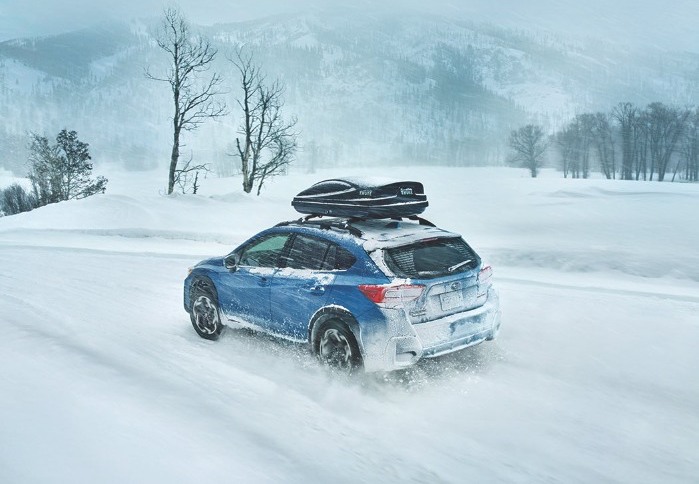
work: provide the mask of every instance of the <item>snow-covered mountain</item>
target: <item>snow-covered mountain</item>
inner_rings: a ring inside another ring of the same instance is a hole
[[[644,104],[655,100],[682,105],[699,98],[699,55],[635,49],[591,40],[568,39],[543,32],[527,32],[430,16],[374,14],[354,9],[341,12],[278,16],[244,23],[218,25],[204,29],[224,54],[243,44],[252,49],[271,77],[280,77],[287,85],[287,112],[299,116],[303,161],[321,165],[385,163],[435,163],[453,165],[496,163],[502,160],[507,132],[531,119],[553,129],[579,111],[608,109],[622,99]],[[8,122],[0,128],[0,142],[7,147],[0,164],[20,172],[27,131],[54,133],[65,127],[76,130],[91,145],[95,161],[120,161],[133,168],[145,168],[167,159],[171,108],[167,86],[145,79],[144,68],[157,69],[165,60],[142,24],[106,25],[56,36],[0,42],[0,111]],[[195,159],[212,162],[223,172],[235,129],[235,70],[222,54],[216,67],[226,79],[231,117],[210,124],[185,140]]]

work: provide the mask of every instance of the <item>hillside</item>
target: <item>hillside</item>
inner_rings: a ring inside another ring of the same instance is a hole
[[[514,30],[430,16],[375,14],[355,10],[343,12],[280,16],[242,23],[218,25],[204,29],[224,54],[242,43],[252,49],[271,77],[279,77],[287,84],[287,112],[298,116],[302,133],[302,163],[318,165],[392,163],[432,163],[450,165],[502,163],[506,135],[513,128],[532,119],[554,129],[580,110],[606,109],[623,99],[643,104],[657,100],[683,106],[698,98],[699,57],[693,54],[631,49],[627,46],[555,36],[544,32]],[[170,105],[166,86],[144,79],[144,68],[161,69],[164,58],[147,36],[147,25],[136,23],[128,25],[108,25],[50,37],[0,42],[0,111],[11,122],[0,127],[0,143],[7,147],[0,165],[21,173],[26,131],[55,133],[64,127],[75,129],[92,146],[96,161],[120,162],[131,168],[149,168],[167,158]],[[185,142],[195,158],[215,164],[221,173],[231,173],[226,159],[236,126],[235,109],[229,118],[206,126]],[[235,107],[235,72],[222,54],[217,67],[227,80],[229,106]]]

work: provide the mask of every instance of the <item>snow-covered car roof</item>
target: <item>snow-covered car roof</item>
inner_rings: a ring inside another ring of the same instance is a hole
[[[440,238],[459,237],[461,235],[432,226],[429,222],[423,223],[411,220],[373,219],[351,221],[346,218],[323,218],[312,220],[298,220],[278,223],[276,227],[287,226],[308,230],[322,230],[336,238],[348,239],[362,246],[368,253],[381,248],[395,247],[410,244],[427,238]]]
[[[410,244],[426,238],[439,237],[459,237],[459,235],[439,228],[426,225],[422,225],[413,221],[400,221],[380,219],[382,220],[369,220],[358,222],[351,224],[362,232],[360,239],[364,241],[362,245],[367,252],[383,248]]]

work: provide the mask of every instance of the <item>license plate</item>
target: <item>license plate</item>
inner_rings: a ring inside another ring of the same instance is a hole
[[[445,311],[453,309],[459,307],[463,306],[463,295],[461,291],[455,291],[446,293],[440,295],[440,302],[442,310]]]

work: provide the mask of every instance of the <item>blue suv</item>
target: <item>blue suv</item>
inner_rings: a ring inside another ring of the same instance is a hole
[[[226,256],[204,260],[191,269],[184,285],[184,306],[197,333],[205,339],[217,339],[224,326],[247,327],[308,345],[323,363],[349,371],[362,367],[367,371],[388,371],[408,367],[424,357],[435,357],[496,338],[501,322],[498,296],[491,282],[492,270],[459,235],[438,228],[418,216],[411,220],[357,220],[344,218],[318,219],[308,218],[281,223],[256,235]]]

